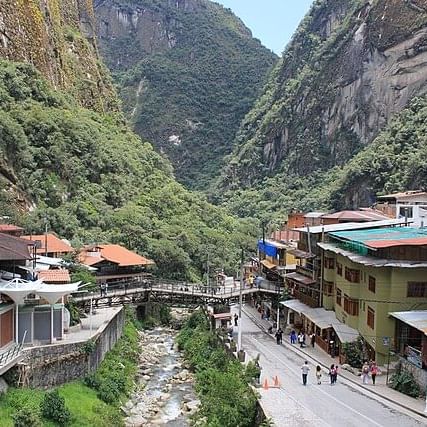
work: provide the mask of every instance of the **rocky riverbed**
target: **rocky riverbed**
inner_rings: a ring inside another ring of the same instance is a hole
[[[137,387],[122,409],[126,416],[126,426],[159,426],[182,427],[190,425],[189,416],[195,412],[200,402],[196,398],[192,386],[194,378],[178,351],[174,342],[176,331],[168,328],[157,328],[152,330],[140,332],[140,344],[139,367],[137,378]]]

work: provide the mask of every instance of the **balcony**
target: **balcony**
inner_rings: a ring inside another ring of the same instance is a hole
[[[312,278],[313,278],[313,271],[311,267],[307,267],[298,265],[296,267],[296,272],[301,274],[307,277]]]
[[[317,308],[320,306],[319,303],[319,298],[313,297],[298,290],[294,290],[294,297],[308,306],[312,308]]]

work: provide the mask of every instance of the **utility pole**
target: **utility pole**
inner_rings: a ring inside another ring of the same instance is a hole
[[[243,272],[244,254],[244,250],[242,247],[241,252],[240,275],[240,280],[239,303],[239,312],[238,335],[238,342],[237,346],[238,354],[238,358],[240,361],[244,361],[245,357],[244,350],[243,352],[242,345],[242,301],[243,279]]]
[[[48,250],[48,245],[47,241],[48,243],[48,238],[47,234],[48,230],[48,220],[46,216],[45,218],[45,255],[47,258]]]

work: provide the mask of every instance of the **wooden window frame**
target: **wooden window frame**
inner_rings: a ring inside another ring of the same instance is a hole
[[[360,270],[353,269],[346,266],[345,269],[345,278],[348,282],[355,283],[360,283]]]
[[[330,257],[324,257],[324,268],[327,269],[334,269],[335,267],[335,259]]]
[[[343,275],[342,264],[337,261],[336,264],[337,275],[341,276]]]
[[[358,316],[359,314],[359,300],[351,299],[348,295],[344,294],[344,311],[348,314],[352,316]]]
[[[341,306],[342,304],[342,292],[341,290],[337,288],[336,291],[336,301],[337,305]]]
[[[407,282],[407,297],[412,298],[426,298],[427,296],[427,282],[421,282],[409,281],[411,282]]]
[[[375,327],[375,310],[374,310],[369,306],[368,305],[367,316],[367,325],[372,329],[376,328]]]
[[[368,290],[373,293],[375,294],[376,292],[376,278],[370,275],[369,274],[368,283]]]

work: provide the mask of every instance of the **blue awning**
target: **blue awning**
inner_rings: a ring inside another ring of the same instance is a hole
[[[262,253],[269,256],[273,257],[277,257],[278,250],[277,247],[267,242],[268,241],[259,240],[258,243],[258,250]]]

